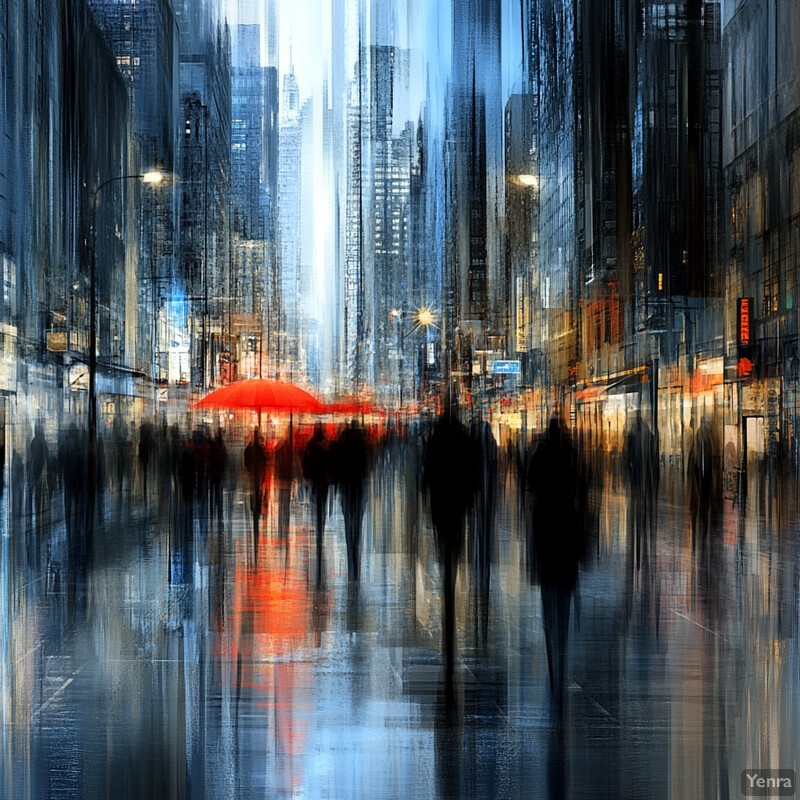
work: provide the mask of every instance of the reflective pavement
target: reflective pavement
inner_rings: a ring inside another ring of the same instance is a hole
[[[278,530],[275,492],[267,495],[259,538],[254,540],[246,479],[238,474],[226,484],[220,515],[193,501],[190,518],[177,490],[162,482],[145,503],[140,479],[104,495],[103,522],[86,553],[75,554],[57,492],[41,515],[11,514],[9,490],[3,495],[0,564],[1,798],[424,798],[439,797],[710,798],[739,796],[740,773],[748,767],[797,769],[798,711],[798,613],[797,482],[752,481],[745,508],[727,500],[715,514],[709,537],[692,548],[691,527],[681,485],[662,491],[637,561],[629,488],[619,474],[607,473],[592,489],[595,526],[581,574],[569,631],[567,681],[562,709],[550,695],[539,589],[528,580],[527,515],[513,470],[501,467],[490,567],[483,571],[475,524],[470,522],[458,571],[455,676],[447,682],[441,654],[441,572],[413,451],[400,448],[377,457],[370,472],[358,584],[349,580],[339,500],[331,495],[321,582],[317,581],[313,504],[302,482],[294,488],[288,536]]]

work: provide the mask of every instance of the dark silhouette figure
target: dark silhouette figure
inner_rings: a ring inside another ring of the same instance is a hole
[[[12,519],[15,527],[20,527],[23,523],[25,488],[25,469],[23,459],[20,453],[15,449],[12,454],[11,467],[11,499]]]
[[[27,460],[28,496],[28,516],[35,514],[36,531],[40,531],[44,506],[44,472],[49,460],[49,453],[41,421],[37,422],[35,428],[35,434],[28,447]]]
[[[188,522],[187,530],[192,531],[191,523],[196,486],[196,461],[190,440],[186,439],[182,443],[178,452],[177,464],[178,476],[178,481],[181,491],[182,506]]]
[[[209,444],[208,477],[210,492],[210,506],[212,519],[216,518],[219,525],[222,526],[223,516],[223,483],[227,468],[228,456],[227,449],[223,437],[222,430],[218,428],[215,437]]]
[[[567,644],[571,599],[577,583],[578,565],[584,554],[584,528],[580,510],[583,506],[578,456],[567,431],[557,418],[552,418],[546,435],[539,444],[532,458],[528,475],[528,489],[534,495],[533,516],[533,542],[536,572],[541,590],[543,619],[551,690],[560,710],[563,706]]]
[[[267,465],[267,457],[260,439],[258,428],[256,428],[252,439],[245,449],[244,454],[244,464],[250,479],[251,487],[251,510],[253,517],[254,549],[257,556],[260,514],[262,508],[263,488]]]
[[[329,442],[325,436],[323,427],[321,423],[316,423],[312,437],[306,446],[302,460],[302,468],[305,479],[310,484],[316,513],[316,537],[317,585],[321,585],[322,571],[323,538],[326,519],[326,508],[330,479],[330,459]]]
[[[208,475],[211,441],[205,426],[194,429],[191,439],[191,447],[194,458],[195,472],[195,488],[196,496],[200,504],[201,519],[205,522],[208,502]]]
[[[657,443],[649,426],[643,422],[638,413],[626,437],[624,458],[630,489],[630,506],[629,523],[634,545],[636,571],[640,568],[643,549],[647,552],[651,543],[654,526],[660,477],[660,468]]]
[[[129,475],[130,461],[128,431],[127,423],[123,422],[118,413],[114,419],[112,434],[112,444],[114,460],[116,471],[117,488],[120,498],[122,497],[124,482],[128,480],[130,490]]]
[[[711,525],[711,515],[714,491],[715,467],[715,459],[713,437],[710,423],[704,419],[695,434],[688,461],[690,508],[692,523],[692,550],[695,554],[697,537],[699,527],[701,539],[701,553],[704,553]]]
[[[278,529],[280,538],[284,540],[288,538],[290,524],[291,502],[291,495],[295,474],[295,456],[293,442],[292,429],[290,424],[288,437],[278,445],[273,454],[274,462],[274,475],[277,504]]]
[[[426,448],[424,465],[423,482],[430,495],[431,516],[436,536],[439,557],[444,573],[444,620],[443,629],[448,683],[452,683],[454,671],[455,647],[455,588],[458,562],[464,542],[464,518],[473,498],[476,464],[474,444],[460,421],[448,411],[437,420]]]
[[[342,508],[345,524],[345,532],[348,561],[348,572],[350,581],[358,581],[362,515],[364,507],[364,487],[368,464],[367,440],[354,420],[340,435],[333,449],[333,474],[335,482],[339,485]]]
[[[485,421],[479,421],[472,428],[472,436],[476,459],[475,486],[476,490],[475,503],[475,550],[474,563],[477,590],[476,619],[480,641],[486,644],[488,633],[488,626],[491,562],[493,547],[494,522],[497,498],[498,447],[490,425]]]
[[[85,448],[80,445],[85,439],[74,426],[60,431],[58,443],[58,459],[62,482],[63,490],[66,531],[68,542],[75,543],[75,536],[79,528],[84,509],[84,497],[87,486],[87,454]]]
[[[139,434],[138,454],[139,468],[142,483],[143,497],[147,502],[148,492],[148,473],[155,447],[155,444],[152,424],[146,420],[141,424]]]
[[[629,618],[634,592],[634,583],[638,578],[642,599],[640,610],[648,613],[655,612],[655,627],[658,634],[660,620],[659,609],[660,592],[657,572],[656,521],[660,475],[660,466],[657,441],[650,428],[637,413],[625,439],[624,464],[629,485],[628,524],[628,575],[629,587],[625,594],[625,617]]]
[[[190,441],[188,437],[179,445],[176,464],[177,474],[177,481],[181,495],[179,524],[177,528],[177,549],[174,570],[171,574],[171,582],[179,584],[191,582],[190,553],[193,541],[194,531],[194,504],[196,483],[195,460]]]

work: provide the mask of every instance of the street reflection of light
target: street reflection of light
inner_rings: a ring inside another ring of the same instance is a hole
[[[157,184],[161,182],[164,176],[160,171],[150,171],[142,174],[142,182],[149,184]]]

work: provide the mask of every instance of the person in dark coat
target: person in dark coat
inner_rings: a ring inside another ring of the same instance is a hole
[[[147,501],[148,491],[148,472],[154,450],[155,444],[154,440],[153,427],[149,420],[144,420],[141,425],[139,433],[138,456],[140,474],[142,482],[143,496],[145,501]]]
[[[58,458],[63,490],[66,532],[68,541],[73,542],[76,529],[80,521],[83,509],[83,498],[88,478],[86,453],[80,442],[85,441],[78,429],[73,426],[60,431],[58,442]]]
[[[583,506],[578,455],[567,430],[555,416],[551,421],[546,435],[538,445],[531,461],[528,476],[528,488],[534,497],[533,512],[533,541],[536,571],[541,590],[543,619],[551,690],[561,709],[564,696],[567,642],[571,600],[577,583],[578,567],[584,553],[584,528],[580,510]]]
[[[112,433],[112,446],[114,461],[116,469],[117,490],[121,498],[123,491],[123,485],[128,475],[129,463],[129,452],[128,429],[127,423],[123,422],[118,413],[114,418]]]
[[[49,461],[49,453],[41,421],[37,422],[35,428],[35,434],[28,447],[27,459],[28,497],[28,515],[35,514],[37,530],[41,525],[41,517],[43,508],[44,478],[44,471]]]
[[[223,482],[227,467],[228,455],[221,428],[218,428],[215,437],[210,441],[208,465],[208,477],[210,489],[210,497],[211,517],[217,519],[218,524],[222,526],[223,516]]]
[[[321,585],[322,569],[323,539],[326,517],[326,508],[330,479],[330,458],[329,443],[325,435],[322,424],[318,422],[315,426],[313,435],[306,446],[303,454],[302,463],[303,474],[306,480],[310,484],[316,513],[316,547],[317,569],[317,585]]]
[[[244,454],[244,464],[250,479],[251,487],[251,509],[253,517],[254,539],[254,546],[257,551],[259,527],[263,495],[263,486],[265,478],[267,465],[267,457],[261,442],[258,428],[256,428],[252,439],[245,449]]]
[[[18,450],[14,449],[11,462],[11,502],[13,523],[15,527],[21,528],[23,525],[25,486],[25,469],[22,457]]]
[[[348,572],[350,581],[358,581],[362,517],[364,508],[364,487],[368,465],[367,441],[360,428],[354,420],[340,435],[334,447],[333,455],[334,479],[339,486],[342,508],[345,524],[345,532],[348,560]]]
[[[278,529],[280,538],[286,540],[289,534],[291,511],[291,497],[293,484],[295,476],[295,453],[294,449],[292,427],[290,422],[288,437],[281,441],[273,453],[274,465],[274,476],[277,504]]]
[[[475,579],[477,591],[476,618],[481,642],[485,645],[488,635],[488,627],[491,561],[493,550],[494,521],[497,497],[498,446],[490,425],[486,420],[478,420],[473,424],[471,432],[475,457],[475,495],[474,556]]]
[[[187,436],[182,443],[178,452],[177,467],[178,481],[181,491],[182,506],[187,533],[191,535],[193,528],[193,510],[196,487],[196,466],[194,453],[190,440]]]
[[[436,537],[439,557],[444,573],[444,616],[443,633],[448,683],[452,683],[455,653],[455,588],[458,562],[464,542],[464,518],[473,498],[477,462],[474,444],[465,428],[449,409],[438,418],[426,447],[423,476],[423,485],[429,492],[432,521]]]
[[[705,550],[711,525],[711,518],[715,481],[715,469],[716,461],[712,429],[710,421],[704,419],[695,433],[688,461],[689,479],[688,483],[690,509],[692,524],[692,551],[694,556],[699,529],[701,555],[705,555]]]
[[[660,476],[660,468],[657,443],[649,426],[642,419],[638,411],[625,440],[625,465],[630,486],[630,511],[629,515],[630,537],[635,555],[636,570],[639,571],[643,548],[646,556],[649,552],[655,525],[655,515]]]

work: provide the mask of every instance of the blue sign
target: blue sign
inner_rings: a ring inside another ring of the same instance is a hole
[[[521,371],[521,362],[517,360],[515,361],[497,361],[493,362],[492,367],[493,374],[519,374]]]

